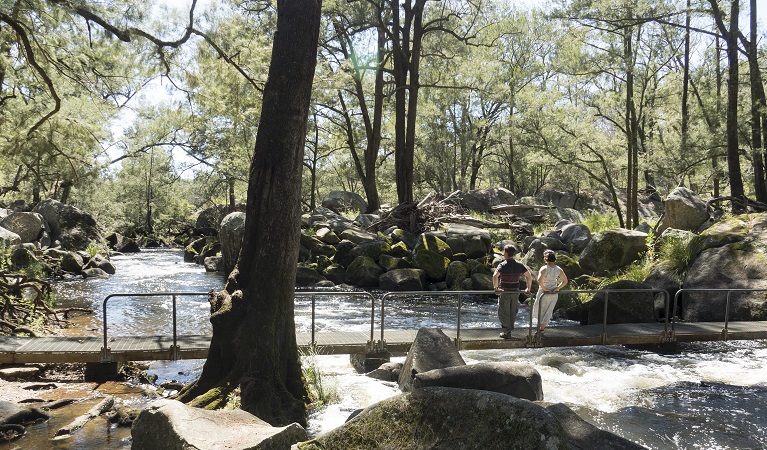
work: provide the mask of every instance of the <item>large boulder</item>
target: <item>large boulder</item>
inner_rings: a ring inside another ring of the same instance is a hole
[[[58,240],[64,249],[75,250],[85,250],[91,242],[104,243],[105,239],[99,226],[91,215],[73,206],[50,199],[39,201],[33,210],[43,216],[50,232],[52,241]]]
[[[351,255],[355,257],[362,256],[366,256],[371,258],[375,261],[378,262],[381,256],[390,254],[391,250],[391,246],[386,241],[378,240],[367,242],[357,245],[351,252]]]
[[[9,247],[17,244],[22,243],[21,239],[19,235],[11,231],[4,228],[0,227],[0,246],[4,246]]]
[[[99,254],[96,254],[88,260],[88,261],[85,265],[85,269],[97,268],[102,270],[108,274],[113,275],[116,271],[114,266],[110,260]]]
[[[379,266],[376,263],[372,258],[364,256],[359,256],[353,260],[353,262],[346,268],[346,282],[359,287],[377,287],[379,283],[379,279],[383,273],[383,269]]]
[[[45,229],[44,224],[44,219],[42,215],[38,213],[28,212],[15,212],[0,220],[0,227],[4,228],[18,235],[22,243],[29,243],[37,241],[43,233]]]
[[[224,410],[212,411],[188,406],[178,401],[162,399],[154,402],[140,412],[131,429],[132,443],[131,448],[145,450],[164,450],[171,449],[200,450],[217,448],[237,450],[256,449],[288,449],[291,445],[307,438],[306,431],[296,423],[283,427],[274,427],[255,416],[243,410]]]
[[[590,230],[586,225],[569,223],[571,224],[564,225],[561,229],[561,238],[565,246],[565,249],[570,253],[579,254],[586,248],[592,237]]]
[[[764,262],[765,243],[747,243],[731,244],[703,251],[690,266],[683,284],[684,288],[699,289],[707,289],[702,292],[691,292],[683,295],[679,304],[682,320],[689,322],[703,321],[714,322],[721,322],[725,320],[727,293],[709,290],[713,289],[767,289],[767,266]],[[767,302],[763,292],[730,293],[729,321],[767,320]]]
[[[314,284],[324,279],[318,271],[313,267],[301,264],[298,264],[296,271],[296,284],[299,286],[309,286]]]
[[[451,339],[439,329],[420,328],[411,346],[403,366],[398,382],[401,391],[409,391],[413,389],[413,381],[418,373],[426,372],[431,370],[462,365],[466,364]]]
[[[470,277],[470,269],[467,263],[459,261],[452,261],[448,266],[446,270],[446,276],[445,280],[449,290],[460,290],[463,280]]]
[[[221,254],[224,274],[229,274],[234,267],[239,256],[245,229],[245,213],[241,212],[234,212],[225,216],[222,220],[219,227],[219,236],[221,247]]]
[[[71,251],[65,254],[61,257],[60,264],[61,269],[67,272],[77,274],[81,274],[84,264],[84,260],[82,256],[75,252]]]
[[[416,245],[418,241],[418,237],[407,231],[398,228],[393,230],[390,234],[391,238],[395,244],[401,242],[405,245],[407,249],[413,249]]]
[[[395,269],[387,272],[380,276],[379,281],[379,288],[385,291],[423,291],[425,286],[425,275],[423,270],[410,268],[408,269]]]
[[[710,218],[706,207],[706,203],[690,189],[683,187],[676,187],[668,196],[665,202],[665,211],[662,224],[659,229],[673,228],[693,231],[697,230]]]
[[[366,212],[368,205],[367,203],[359,194],[345,191],[330,191],[322,200],[322,207],[329,209],[337,213],[350,210],[362,213]]]
[[[582,419],[566,405],[558,403],[546,406],[546,409],[556,417],[558,421],[565,431],[569,444],[569,449],[574,450],[606,449],[615,450],[641,450],[645,448],[626,439],[604,430],[598,428]]]
[[[293,446],[297,450],[343,449],[439,449],[443,450],[488,449],[517,449],[564,450],[569,448],[566,434],[554,415],[535,403],[499,393],[479,390],[434,387],[422,389],[390,398],[370,406],[343,425],[308,442]]]
[[[538,197],[544,204],[549,204],[557,207],[558,208],[566,208],[578,210],[580,211],[588,209],[593,209],[594,206],[591,201],[591,196],[579,194],[576,192],[570,191],[545,190],[539,194]]]
[[[439,282],[445,280],[447,270],[450,260],[440,254],[426,249],[418,250],[413,257],[413,267],[421,269],[425,272],[427,280],[433,282]]]
[[[479,228],[467,225],[457,224],[450,224],[446,232],[446,242],[454,253],[462,253],[466,254],[468,258],[479,258],[489,254],[492,248],[491,237],[489,231]]]
[[[437,235],[429,233],[424,233],[419,236],[413,249],[413,252],[416,253],[421,250],[428,250],[437,253],[446,258],[452,258],[454,252],[448,243]]]
[[[122,253],[135,253],[141,251],[139,246],[137,242],[133,239],[122,235],[122,234],[113,232],[108,234],[105,238],[109,248],[117,252]]]
[[[655,307],[656,294],[649,292],[620,292],[626,290],[653,289],[650,285],[629,280],[620,280],[605,287],[612,291],[608,293],[602,292],[597,292],[587,304],[588,311],[586,324],[600,324],[604,322],[604,314],[605,298],[608,302],[607,324],[628,323],[652,323],[658,320]]]
[[[639,259],[647,251],[647,234],[638,231],[623,229],[615,229],[596,233],[581,254],[579,261],[581,267],[588,273],[603,273],[616,270],[626,266]]]
[[[515,203],[517,198],[512,192],[504,188],[490,188],[492,189],[475,190],[464,192],[458,192],[455,197],[460,205],[467,209],[480,212],[486,212],[490,211],[492,207],[502,205],[510,205]]]
[[[338,236],[343,240],[347,240],[352,242],[358,245],[365,243],[370,242],[377,240],[377,235],[373,233],[368,232],[353,228],[349,228],[341,232]]]
[[[540,401],[544,399],[540,373],[531,364],[505,361],[503,362],[490,362],[442,368],[416,374],[413,383],[413,388],[418,389],[437,386],[484,390],[497,392],[532,401]]]

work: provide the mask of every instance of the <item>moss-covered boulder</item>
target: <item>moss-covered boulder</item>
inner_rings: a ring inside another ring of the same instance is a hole
[[[384,273],[383,269],[379,266],[376,263],[372,258],[364,256],[359,256],[347,267],[346,274],[346,282],[359,287],[377,287],[378,285],[380,276]]]
[[[326,279],[331,281],[335,284],[343,284],[346,280],[346,269],[342,266],[338,264],[332,264],[322,270],[322,274]]]
[[[391,246],[391,255],[402,258],[410,256],[410,250],[404,242],[397,242]]]
[[[393,256],[384,254],[379,257],[378,263],[384,270],[388,271],[396,269],[405,269],[412,268],[412,264],[407,260],[403,258]]]
[[[391,247],[387,242],[379,240],[367,242],[358,245],[350,252],[353,257],[364,256],[369,257],[375,261],[378,262],[381,256],[391,253]]]
[[[425,284],[425,274],[423,270],[410,268],[411,269],[396,269],[388,271],[379,277],[379,288],[386,291],[423,291]]]
[[[558,253],[556,256],[557,259],[556,264],[561,267],[568,279],[574,279],[584,274],[584,272],[579,263],[576,259],[567,254],[563,253]],[[534,275],[534,277],[538,275]]]
[[[324,279],[321,275],[316,268],[309,265],[301,264],[297,266],[296,277],[296,284],[299,286],[309,286],[314,284]]]
[[[452,258],[453,251],[446,241],[432,234],[423,233],[419,236],[416,244],[412,250],[416,253],[421,250],[428,250],[438,254],[446,258]]]
[[[639,259],[647,251],[647,234],[638,231],[622,229],[615,229],[600,232],[595,234],[580,256],[580,266],[588,273],[601,274],[613,271],[627,266]]]
[[[447,270],[450,260],[438,253],[425,249],[421,249],[414,254],[413,261],[413,267],[424,270],[427,280],[433,282],[439,282],[445,280]]]
[[[470,277],[470,269],[466,263],[459,261],[452,261],[447,267],[445,280],[449,290],[460,290],[463,280]]]
[[[475,264],[471,264],[471,262],[467,262],[471,268],[471,276],[478,273],[487,275],[492,276],[494,272],[494,269],[488,265],[477,262]]]
[[[569,448],[567,436],[555,416],[544,408],[532,402],[496,392],[440,387],[431,387],[393,397],[370,406],[342,426],[313,440],[295,445],[293,449],[304,450],[430,449],[452,450],[519,449],[564,450]]]
[[[405,230],[399,229],[394,229],[390,235],[394,243],[402,242],[406,247],[411,249],[414,248],[418,240],[416,236],[409,232]]]
[[[492,276],[484,273],[477,272],[471,275],[472,289],[477,290],[494,290],[492,279]]]
[[[343,240],[335,246],[336,252],[332,259],[334,263],[336,263],[344,267],[348,267],[352,263],[356,257],[352,255],[352,251],[357,245],[351,241],[347,240]]]
[[[377,234],[369,233],[358,229],[350,228],[341,232],[339,237],[343,240],[348,240],[353,242],[358,245],[363,243],[377,240]]]

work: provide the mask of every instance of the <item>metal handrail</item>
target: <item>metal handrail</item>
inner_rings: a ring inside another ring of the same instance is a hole
[[[116,293],[108,295],[103,302],[103,345],[100,358],[101,362],[111,362],[111,351],[108,345],[108,335],[107,304],[110,299],[116,297],[172,297],[172,332],[173,344],[171,348],[171,360],[178,360],[177,329],[177,305],[176,298],[180,296],[208,296],[211,292],[158,292],[156,293]],[[311,307],[311,345],[315,344],[316,315],[315,314],[316,296],[321,295],[347,295],[351,297],[368,297],[371,301],[371,315],[370,342],[372,343],[374,339],[375,309],[375,297],[369,292],[344,291],[340,292],[329,292],[318,291],[316,292],[295,292],[294,297],[311,297],[312,304]]]
[[[381,342],[385,342],[384,336],[385,326],[385,304],[387,299],[391,297],[400,296],[458,296],[456,338],[459,343],[460,341],[461,320],[462,308],[462,300],[464,295],[495,295],[495,291],[491,290],[469,290],[465,291],[410,291],[388,292],[381,297],[380,337]]]
[[[767,292],[767,288],[763,289],[739,288],[684,288],[677,291],[674,296],[673,307],[673,312],[672,316],[674,319],[672,323],[672,334],[675,334],[676,312],[679,298],[685,293],[696,292],[726,292],[725,315],[725,323],[724,328],[722,331],[726,340],[729,327],[729,317],[731,298],[731,294],[734,292]]]
[[[330,295],[337,296],[344,295],[352,297],[368,297],[371,301],[370,339],[371,345],[374,340],[375,308],[375,298],[371,293],[363,291],[314,291],[310,292],[296,291],[294,295],[297,297],[311,297],[312,304],[311,307],[311,345],[314,346],[316,342],[315,337],[315,313],[316,295],[326,296]]]
[[[163,297],[172,296],[172,322],[173,342],[171,359],[175,360],[178,359],[177,330],[177,320],[176,297],[181,296],[196,296],[209,295],[209,292],[157,292],[155,293],[116,293],[106,296],[103,302],[103,346],[101,350],[101,355],[100,360],[103,362],[111,362],[110,348],[108,346],[107,304],[110,299],[116,297]]]
[[[381,342],[385,342],[384,338],[385,330],[385,305],[388,298],[396,296],[458,296],[457,316],[456,321],[456,341],[460,344],[462,304],[463,295],[495,295],[495,291],[483,290],[479,291],[414,291],[390,292],[383,295],[381,299],[381,307],[380,330]],[[668,312],[670,300],[668,292],[662,289],[606,289],[584,290],[561,290],[557,294],[569,294],[592,293],[605,292],[605,303],[603,313],[602,332],[601,339],[603,344],[606,343],[607,331],[607,322],[609,299],[609,292],[630,293],[643,293],[641,292],[663,295],[666,312],[664,319],[664,338],[669,339],[669,317]],[[532,332],[533,326],[532,302],[530,305],[530,311],[528,335],[528,343],[532,344],[536,342],[540,346],[540,339],[535,340]],[[534,299],[535,295],[531,293],[531,303]]]

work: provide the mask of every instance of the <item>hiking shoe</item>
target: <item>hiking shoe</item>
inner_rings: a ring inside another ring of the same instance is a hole
[[[510,332],[506,331],[499,333],[499,337],[505,339],[511,339],[511,335]]]

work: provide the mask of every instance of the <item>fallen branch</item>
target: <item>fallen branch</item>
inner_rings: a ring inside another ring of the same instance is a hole
[[[84,426],[91,420],[99,416],[113,407],[114,403],[114,397],[108,396],[95,406],[85,413],[75,419],[68,425],[58,430],[54,436],[54,440],[66,439],[71,436],[71,434],[75,432]]]

